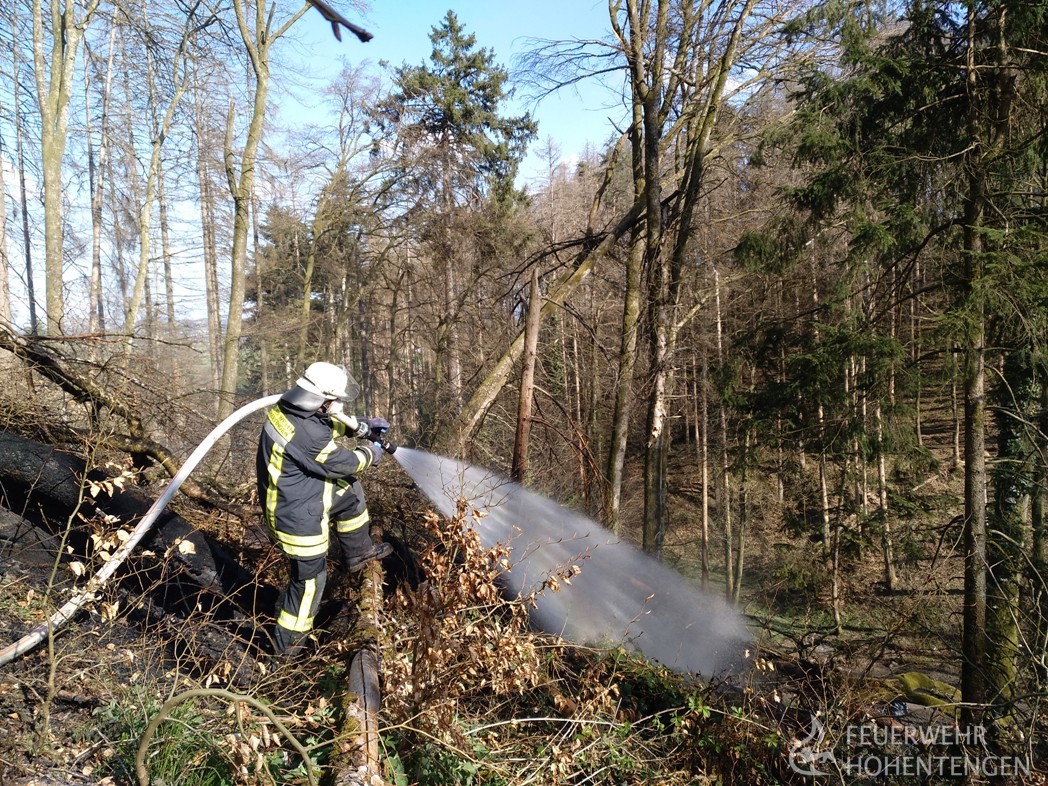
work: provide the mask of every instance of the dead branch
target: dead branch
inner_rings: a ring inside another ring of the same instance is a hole
[[[100,409],[107,410],[124,421],[129,431],[128,435],[114,434],[106,435],[103,440],[116,449],[132,454],[141,454],[155,461],[173,478],[181,465],[168,448],[147,434],[140,417],[130,404],[113,394],[91,376],[80,371],[53,341],[47,341],[17,333],[7,324],[0,322],[0,349],[6,349],[17,357],[27,366],[52,382],[77,401],[89,403]],[[229,503],[219,494],[195,480],[187,480],[182,487],[183,493],[190,498],[229,512],[243,514],[243,509]]]

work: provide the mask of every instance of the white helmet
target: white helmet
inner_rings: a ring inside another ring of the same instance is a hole
[[[320,396],[326,399],[336,399],[348,401],[356,397],[359,392],[359,387],[349,374],[344,366],[325,362],[316,362],[311,364],[297,381],[296,386],[306,391]]]

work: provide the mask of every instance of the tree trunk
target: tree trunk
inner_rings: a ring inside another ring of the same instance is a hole
[[[436,327],[435,344],[434,415],[439,428],[461,409],[462,393],[462,378],[458,326],[459,313],[458,288],[455,272],[455,249],[454,230],[456,201],[452,180],[455,165],[452,152],[452,143],[445,133],[439,143],[439,154],[441,161],[441,177],[440,196],[442,213],[439,217],[440,225],[435,262],[442,278],[440,288],[443,294],[443,311]],[[464,457],[465,443],[461,441],[451,447],[459,457]]]
[[[1048,519],[1046,515],[1048,494],[1048,367],[1043,359],[1036,365],[1036,384],[1039,391],[1039,416],[1036,421],[1033,481],[1031,492],[1031,538],[1032,546],[1029,570],[1029,579],[1035,604],[1032,612],[1036,621],[1034,628],[1035,640],[1048,651],[1044,644],[1048,641]],[[1038,658],[1036,669],[1042,680],[1048,676],[1048,662]]]
[[[961,678],[962,696],[966,706],[961,712],[968,723],[976,724],[981,716],[981,708],[986,700],[985,670],[986,666],[986,509],[985,414],[985,367],[982,324],[973,327],[966,350],[964,367],[965,409],[964,497],[965,501],[964,528],[964,573],[963,656]]]
[[[139,260],[135,266],[130,289],[125,284],[123,310],[124,353],[126,357],[130,350],[136,324],[144,295],[149,256],[147,240],[144,257],[141,240],[144,203],[141,191],[141,180],[138,169],[136,118],[133,113],[133,94],[129,71],[122,68],[123,102],[126,115],[124,119],[127,125],[127,140],[123,148],[123,157],[126,180],[130,194],[129,202],[137,217],[136,232],[138,240]],[[128,58],[125,45],[125,36],[120,37],[120,50],[122,61],[126,62]]]
[[[571,390],[574,402],[574,423],[573,430],[580,443],[577,455],[578,461],[580,489],[584,499],[584,508],[587,513],[593,514],[593,476],[588,470],[586,456],[592,456],[592,450],[586,425],[580,367],[578,328],[577,321],[573,321],[570,339],[571,348],[570,357],[570,372]],[[567,341],[565,330],[561,337]]]
[[[252,222],[256,253],[254,267],[256,292],[255,299],[256,304],[255,319],[255,325],[260,357],[260,374],[261,396],[269,395],[272,388],[270,378],[270,345],[269,336],[260,329],[263,320],[264,304],[264,293],[261,261],[257,253],[259,242],[259,212],[256,192],[256,197],[252,211]]]
[[[204,278],[207,312],[209,361],[211,387],[216,396],[216,412],[218,408],[217,399],[221,376],[221,338],[222,332],[217,264],[215,200],[208,159],[208,130],[199,88],[194,93],[194,113],[197,161],[197,173],[202,235],[202,254],[204,266]]]
[[[359,598],[350,599],[358,608],[357,620],[350,632],[346,692],[342,701],[343,718],[338,739],[333,751],[331,765],[332,772],[331,783],[335,786],[354,786],[376,782],[383,770],[380,759],[379,715],[382,703],[380,647],[384,644],[381,624],[384,575],[381,562],[371,562],[364,569]],[[372,538],[381,538],[381,532],[372,532]]]
[[[627,0],[627,13],[629,21],[629,59],[633,103],[641,107],[645,223],[644,263],[652,277],[649,305],[651,332],[649,349],[651,382],[647,420],[644,483],[643,549],[660,556],[666,525],[666,471],[668,444],[666,432],[669,348],[672,317],[670,298],[670,261],[663,251],[662,168],[662,119],[664,51],[667,43],[668,1],[660,0],[653,6]],[[645,50],[651,46],[650,57]]]
[[[963,235],[963,303],[968,310],[969,327],[964,338],[964,417],[965,427],[964,462],[964,593],[961,684],[963,705],[961,713],[963,723],[968,726],[979,724],[987,697],[986,668],[987,543],[986,539],[985,374],[985,313],[973,293],[983,276],[983,241],[981,230],[986,202],[986,164],[976,95],[980,88],[975,58],[979,46],[975,6],[968,8],[967,96],[969,104],[967,123],[970,146],[965,155],[968,176]]]
[[[360,266],[359,254],[355,251],[356,295],[356,316],[358,327],[358,340],[360,363],[360,381],[362,393],[362,400],[365,412],[374,412],[375,390],[375,377],[373,369],[371,352],[372,340],[370,333],[369,304],[365,294],[365,283]],[[332,312],[338,311],[332,307]]]
[[[721,453],[720,467],[721,473],[721,490],[719,503],[724,532],[725,590],[726,599],[731,603],[734,584],[733,529],[731,506],[731,468],[729,450],[729,438],[727,408],[722,396],[718,405],[719,410]],[[719,273],[714,265],[713,270],[715,293],[715,317],[718,366],[724,368],[723,325]]]
[[[7,191],[4,176],[4,167],[0,165],[0,321],[10,325],[12,321],[9,280],[11,269],[10,262],[7,252]]]
[[[297,366],[305,369],[312,310],[312,301],[313,279],[316,262],[316,250],[318,235],[322,232],[316,219],[313,224],[312,234],[306,255],[305,267],[303,275],[303,291],[299,317],[300,322],[297,352]]]
[[[120,296],[118,308],[122,315],[129,299],[128,290],[127,270],[124,261],[124,251],[126,239],[123,220],[123,211],[115,199],[110,199],[110,209],[112,226],[111,231],[113,239],[114,256],[113,263],[115,269]],[[111,155],[107,161],[107,177],[110,183],[117,182],[114,167],[114,161],[116,157]]]
[[[709,500],[709,409],[708,358],[705,345],[703,347],[701,378],[695,382],[698,389],[696,397],[702,404],[696,415],[697,427],[701,426],[700,459],[702,492],[700,549],[701,579],[703,589],[708,589],[710,577],[709,550]]]
[[[159,214],[161,245],[161,254],[164,278],[165,302],[165,318],[169,332],[175,329],[175,303],[172,256],[171,252],[169,228],[168,205],[166,194],[164,172],[161,161],[158,161],[157,174],[157,199]]]
[[[105,313],[102,289],[101,241],[103,228],[103,209],[105,178],[100,175],[106,170],[110,146],[109,109],[115,48],[116,24],[110,27],[105,83],[103,90],[98,160],[96,165],[91,129],[90,94],[90,81],[88,77],[88,58],[85,51],[85,107],[88,162],[89,187],[91,198],[92,250],[89,290],[89,332],[93,334],[105,330]]]
[[[188,84],[182,68],[182,60],[189,33],[187,28],[177,48],[172,65],[174,91],[159,120],[153,61],[151,55],[147,49],[147,67],[148,101],[151,128],[151,156],[145,176],[144,192],[140,206],[138,226],[139,234],[139,259],[131,301],[127,305],[125,315],[125,353],[130,351],[135,322],[148,278],[151,251],[152,209],[157,193],[157,183],[161,176],[161,156],[163,145],[168,135],[173,117]],[[151,312],[147,316],[147,323],[152,319]],[[231,411],[222,413],[222,417],[229,415]]]
[[[831,566],[831,607],[836,632],[839,636],[842,631],[842,602],[840,588],[840,554],[841,524],[839,520],[832,528],[830,548]]]
[[[625,264],[625,283],[618,369],[607,465],[607,497],[606,524],[616,536],[621,533],[621,495],[624,466],[628,443],[630,406],[637,352],[641,305],[641,279],[644,263],[644,253],[646,242],[646,230],[636,226],[631,232]],[[644,204],[644,190],[643,105],[636,97],[632,102],[632,122],[629,136],[631,151],[631,166],[634,202]]]
[[[32,249],[28,213],[28,202],[25,171],[26,171],[23,141],[23,123],[21,117],[19,93],[19,58],[17,50],[14,57],[14,88],[13,92],[16,142],[16,149],[20,195],[20,204],[22,220],[22,234],[25,266],[27,297],[30,322],[30,333],[36,335],[40,332],[37,312],[32,257]]]
[[[263,132],[269,82],[269,66],[270,48],[310,6],[306,4],[276,31],[271,30],[274,10],[266,0],[256,0],[253,23],[247,19],[247,4],[242,0],[234,0],[233,5],[241,38],[251,63],[253,79],[250,89],[252,110],[238,167],[233,149],[234,115],[232,102],[227,115],[225,139],[223,148],[225,173],[233,205],[233,222],[229,305],[223,346],[218,418],[223,419],[233,411],[239,371],[239,357],[246,283],[247,240],[251,225],[250,215],[254,192],[257,152]]]
[[[625,458],[627,446],[629,413],[637,350],[640,309],[640,283],[643,249],[641,243],[643,235],[635,231],[631,240],[626,265],[626,278],[618,374],[616,378],[612,428],[607,467],[607,509],[605,515],[606,524],[615,534],[619,534],[621,525],[620,519],[621,491]]]
[[[538,270],[536,265],[532,270],[527,307],[525,330],[525,344],[519,396],[516,431],[512,462],[512,478],[521,483],[525,482],[528,466],[528,453],[534,392],[534,378],[538,341],[541,323],[541,294],[539,286]]]
[[[185,608],[203,607],[213,609],[231,604],[250,613],[261,612],[275,605],[277,593],[273,588],[258,585],[253,574],[244,570],[230,554],[184,519],[169,511],[162,514],[142,545],[166,557],[164,580],[171,589],[170,597]],[[57,451],[52,447],[21,438],[0,430],[0,476],[8,493],[36,501],[27,510],[41,510],[54,513],[47,519],[64,522],[82,500],[81,484],[83,480],[102,481],[108,479],[104,472],[87,466],[77,457]],[[122,522],[133,522],[141,517],[154,502],[134,487],[124,487],[112,495],[104,489],[96,496],[86,499],[85,519],[97,505],[98,515],[116,516]],[[183,542],[190,544],[193,548],[176,547]],[[184,586],[188,579],[191,589]]]
[[[916,371],[916,385],[914,407],[916,440],[918,448],[923,449],[925,446],[923,428],[923,402],[924,380],[918,360],[921,356],[922,338],[919,322],[919,300],[915,291],[911,291],[909,295],[910,307],[910,363]],[[922,283],[920,260],[915,261],[912,283],[913,290],[919,289]]]
[[[816,419],[817,430],[819,445],[819,477],[822,536],[822,551],[824,557],[830,556],[832,550],[828,482],[825,413],[824,406],[821,399],[817,406]],[[814,256],[812,262],[812,300],[815,314],[813,318],[812,329],[813,340],[817,345],[821,337],[817,317],[820,306],[820,296]]]
[[[894,559],[894,549],[893,536],[889,514],[889,503],[885,452],[884,447],[884,431],[881,405],[878,401],[874,409],[878,488],[878,510],[882,525],[882,552],[884,564],[886,586],[889,592],[893,592],[897,588],[898,582]]]
[[[462,391],[461,351],[459,346],[457,284],[453,260],[449,253],[444,268],[445,313],[447,320],[445,332],[445,352],[447,367],[447,382],[451,407],[453,412],[461,409]]]
[[[733,571],[733,584],[731,590],[731,600],[736,605],[740,603],[744,566],[746,534],[748,524],[749,502],[748,471],[749,455],[752,444],[752,436],[748,428],[744,440],[744,450],[742,461],[739,495],[740,499],[737,532],[737,547],[735,551],[735,565]]]
[[[953,470],[962,470],[964,462],[963,441],[964,426],[965,426],[960,397],[958,393],[958,378],[963,370],[956,358],[957,347],[951,345],[950,363],[951,397],[951,408],[953,428],[953,457],[952,466]]]
[[[75,18],[76,2],[66,0],[64,9],[61,0],[50,0],[50,30],[45,30],[42,0],[32,0],[33,23],[32,38],[38,107],[41,121],[41,168],[44,197],[46,306],[48,335],[61,335],[64,321],[64,217],[62,167],[67,141],[69,104],[72,95],[73,75],[78,49],[86,28],[98,5],[99,0],[88,0],[81,19]],[[49,33],[51,41],[45,53],[45,36]]]
[[[1030,493],[1035,477],[1030,456],[1036,456],[1035,446],[1029,437],[1028,424],[1036,422],[1036,398],[1032,397],[1035,381],[1034,366],[1029,350],[1013,349],[1006,353],[995,391],[998,453],[993,472],[993,526],[988,537],[987,626],[987,671],[990,703],[1008,708],[1014,698],[1022,633],[1020,629],[1020,587],[1026,562],[1025,545],[1031,541],[1026,529],[1031,516]]]

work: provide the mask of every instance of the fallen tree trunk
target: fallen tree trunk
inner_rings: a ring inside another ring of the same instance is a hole
[[[0,508],[0,559],[14,559],[24,564],[46,567],[52,565],[58,546],[58,539],[53,535],[42,530],[26,519],[4,508]]]
[[[92,403],[97,408],[107,410],[126,423],[129,434],[112,434],[93,437],[100,442],[105,442],[120,450],[149,457],[173,477],[179,469],[179,462],[168,448],[150,437],[135,407],[114,394],[98,381],[98,368],[92,365],[90,374],[78,368],[77,363],[82,361],[59,350],[53,340],[39,337],[21,335],[0,319],[0,348],[11,352],[28,367],[52,382],[77,401]],[[181,489],[187,496],[235,513],[241,512],[208,487],[188,478]]]
[[[0,432],[0,476],[9,503],[13,496],[23,503],[30,501],[52,515],[40,523],[54,531],[54,519],[61,518],[63,525],[69,515],[78,509],[86,520],[94,515],[115,516],[118,520],[117,526],[132,525],[148,511],[154,501],[135,487],[116,488],[110,485],[113,480],[104,472],[97,469],[88,470],[83,460],[76,456],[7,432]],[[203,590],[231,597],[255,578],[241,566],[232,555],[180,516],[167,510],[158,518],[152,533],[144,539],[143,545],[158,553],[171,551],[171,559]],[[94,483],[99,490],[96,496],[81,492],[82,486]]]
[[[381,707],[380,679],[381,675],[380,644],[382,634],[379,619],[383,596],[383,569],[380,562],[374,560],[365,568],[358,599],[358,617],[350,636],[355,645],[348,660],[346,693],[343,702],[343,720],[337,745],[332,758],[332,783],[336,786],[367,786],[384,783],[379,755],[378,717]]]
[[[114,528],[134,525],[157,504],[135,488],[118,489],[106,474],[98,470],[89,470],[81,458],[6,432],[0,432],[0,477],[7,506],[23,510],[28,517],[38,510],[42,513],[39,523],[54,531],[68,527],[76,545],[90,551],[89,531],[77,521],[103,517]],[[154,554],[151,565],[137,566],[146,569],[160,565],[164,585],[178,588],[174,600],[185,608],[198,608],[222,612],[223,608],[251,613],[262,604],[270,606],[275,603],[275,590],[257,587],[253,575],[244,570],[226,550],[174,513],[164,511],[157,515],[154,528],[138,536]],[[0,651],[0,663],[8,662],[36,645],[26,641],[43,629],[44,634],[61,626],[52,619],[40,626],[17,643]],[[116,571],[123,556],[119,550],[113,557],[109,575]],[[96,575],[90,594],[99,588],[107,576],[98,581]],[[120,550],[133,548],[135,543],[128,539]],[[69,609],[66,620],[76,612]]]

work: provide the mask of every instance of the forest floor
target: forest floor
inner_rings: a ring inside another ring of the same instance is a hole
[[[488,557],[466,542],[443,542],[427,524],[426,503],[396,466],[383,466],[370,486],[373,521],[423,552],[447,599],[439,610],[406,592],[388,599],[384,749],[390,783],[693,783],[807,783],[788,766],[788,751],[806,731],[811,712],[858,720],[881,711],[893,695],[890,678],[917,672],[924,686],[945,691],[958,684],[961,569],[957,525],[959,477],[947,471],[931,473],[909,499],[892,500],[900,587],[887,593],[876,531],[845,544],[841,579],[842,629],[834,627],[823,546],[783,516],[771,483],[751,491],[741,608],[757,638],[752,675],[726,683],[696,683],[626,656],[571,646],[529,631],[519,607],[492,597]],[[116,588],[106,592],[60,636],[0,672],[0,784],[135,783],[134,758],[143,729],[167,698],[192,688],[215,687],[260,697],[321,763],[338,726],[345,617],[338,598],[348,587],[335,583],[313,651],[296,663],[275,662],[228,624],[204,614],[144,614],[140,596]],[[184,704],[152,742],[149,767],[157,784],[308,783],[308,774],[272,724],[243,705],[220,700]],[[0,637],[12,642],[68,592],[74,578],[65,559],[52,582],[53,559],[45,544],[17,549],[7,542],[0,571]],[[182,513],[225,543],[265,581],[279,584],[281,565],[259,536],[257,520],[246,524],[183,506]],[[697,496],[687,482],[672,495],[673,526],[667,535],[665,559],[698,583]],[[713,543],[710,591],[723,592],[723,542]],[[912,707],[921,720],[947,717],[934,708]],[[637,521],[636,494],[627,496],[626,519]],[[1033,744],[1044,750],[1044,728],[1032,725]],[[876,778],[843,778],[840,783],[886,782]],[[1035,769],[1025,783],[1045,783]]]

